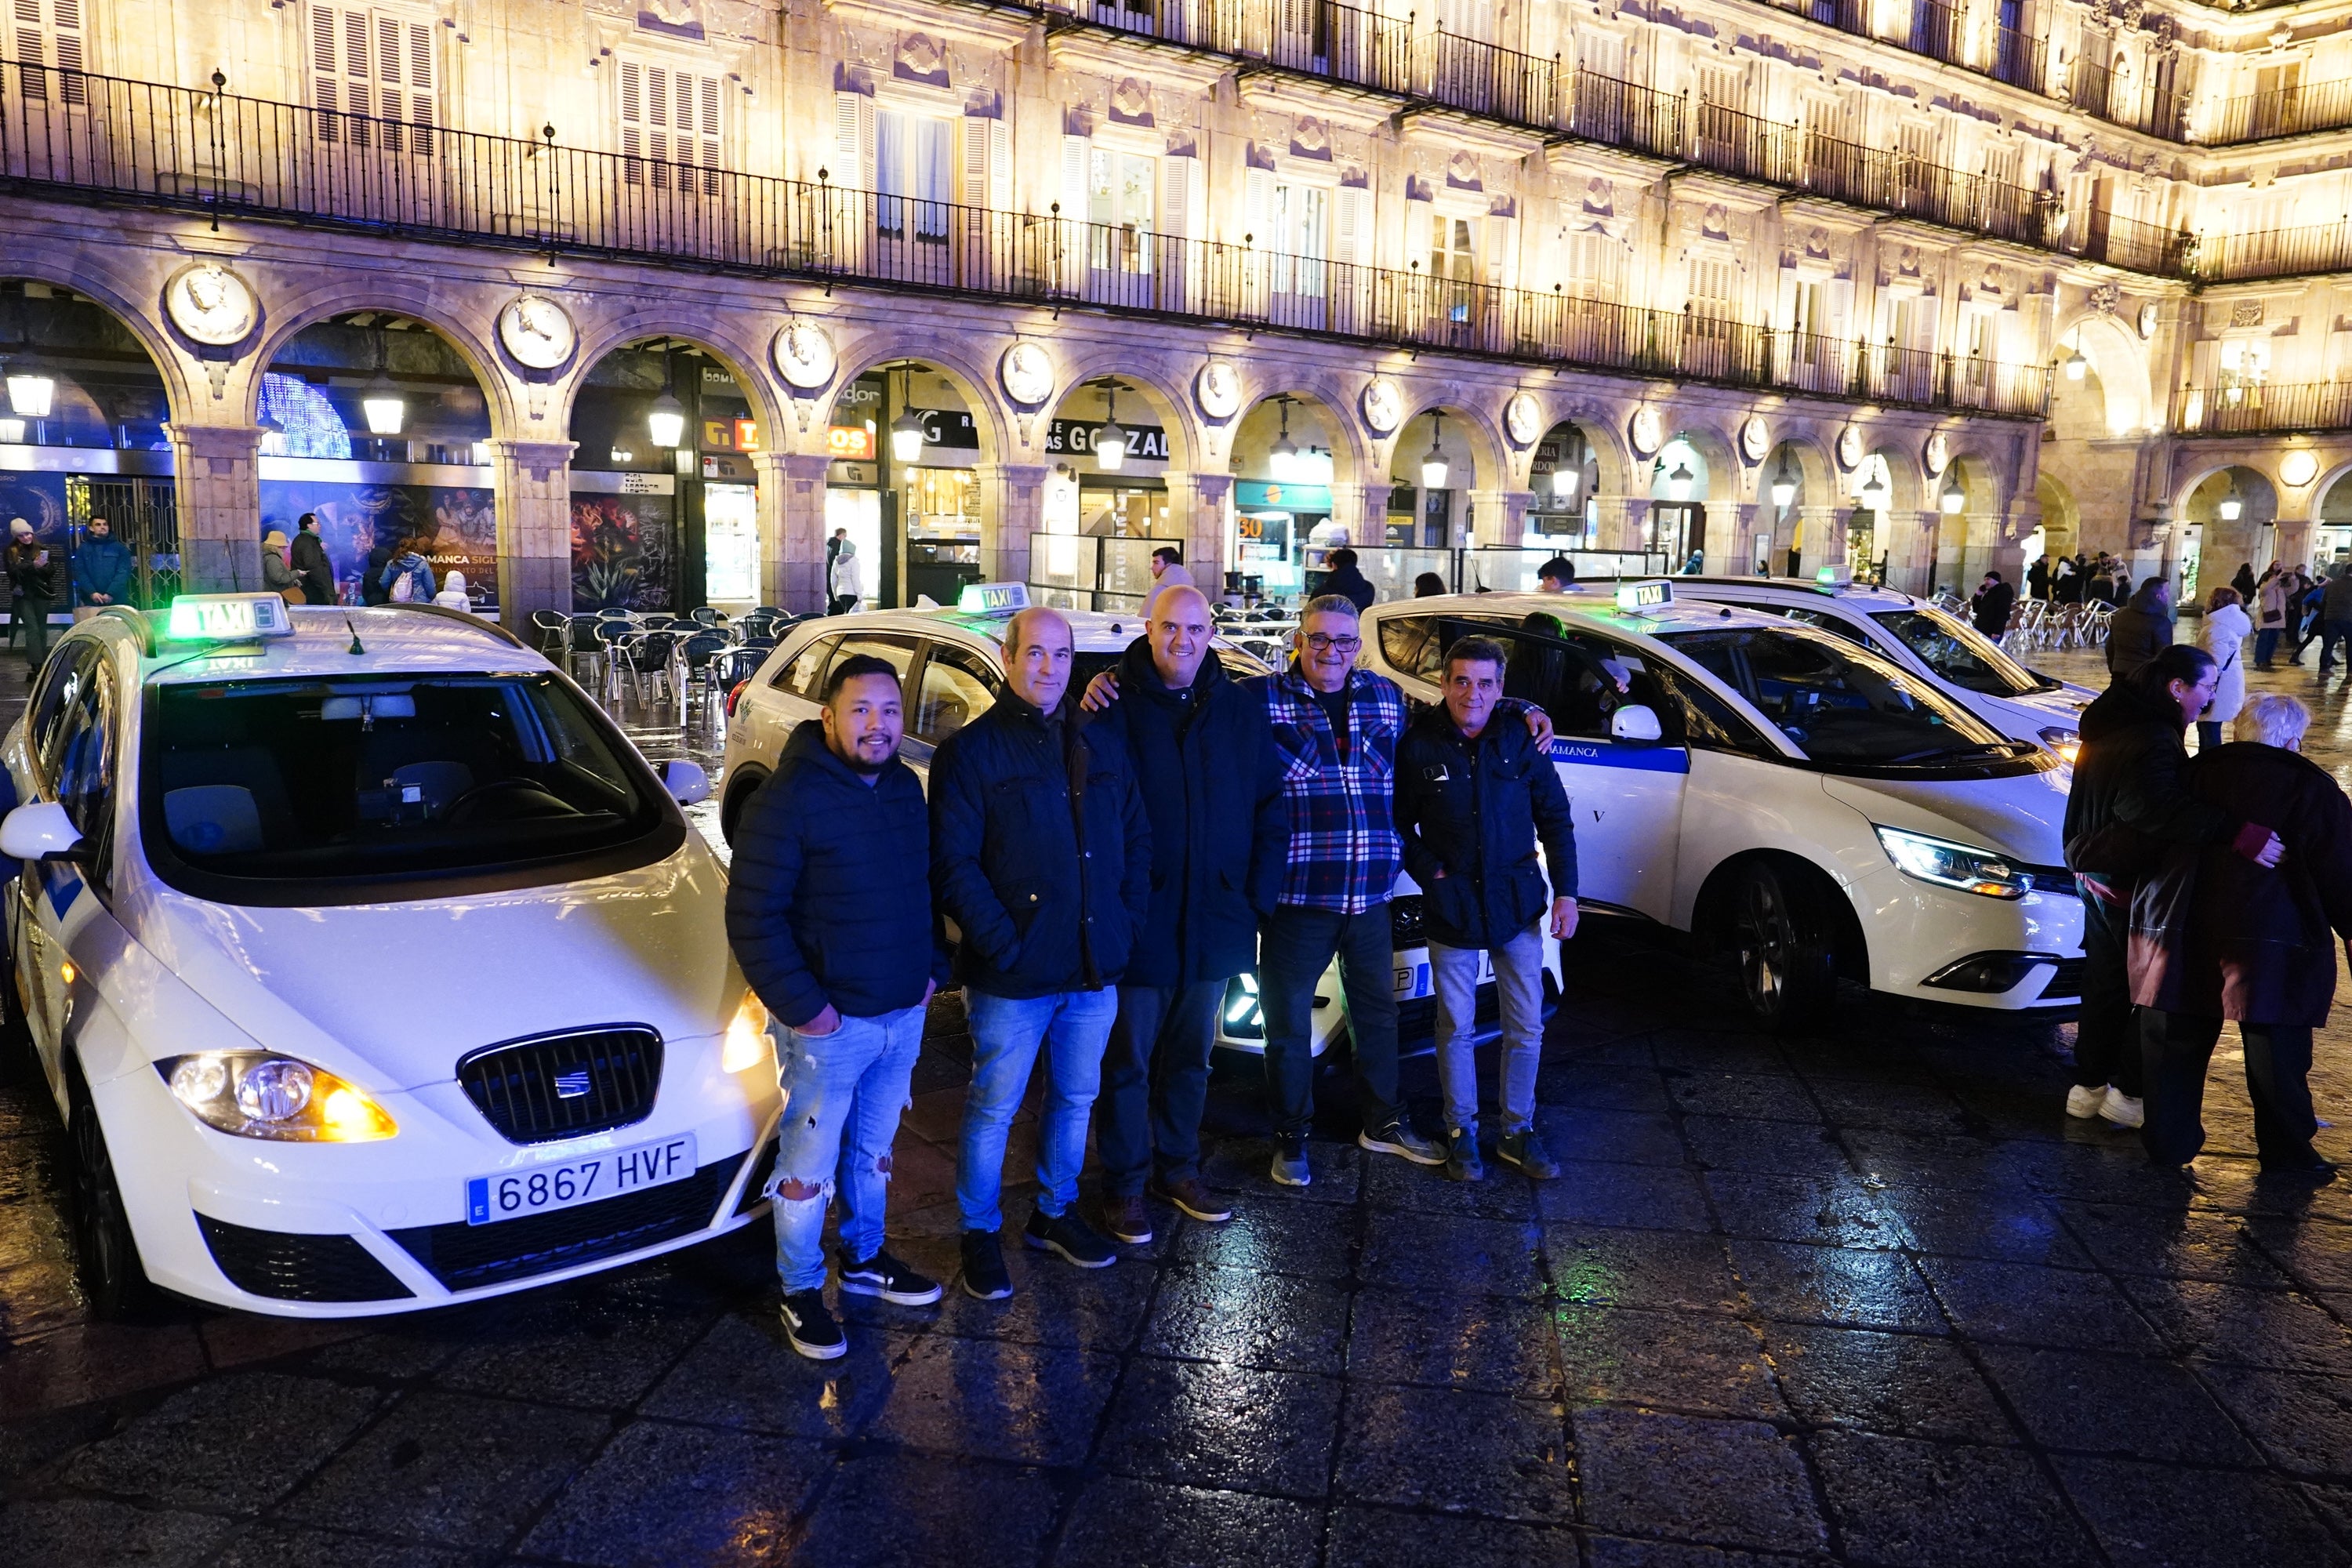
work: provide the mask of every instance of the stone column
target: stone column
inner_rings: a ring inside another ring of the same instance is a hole
[[[982,581],[1027,583],[1030,576],[1031,535],[1043,530],[1043,484],[1051,469],[1044,464],[979,464],[974,470],[979,489],[982,511],[981,577]]]
[[[1525,518],[1535,499],[1530,490],[1476,489],[1468,494],[1475,532],[1472,542],[1478,547],[1518,547],[1525,537]]]
[[[829,460],[824,454],[762,451],[751,455],[757,480],[757,507],[762,601],[795,614],[823,611],[827,606],[824,572],[825,540],[825,481]]]
[[[164,426],[173,455],[174,489],[184,592],[257,592],[263,588],[259,558],[260,514],[257,482],[257,460],[261,430],[253,426],[187,426],[173,421]]]
[[[1837,506],[1806,506],[1797,509],[1802,522],[1802,539],[1799,574],[1810,578],[1825,566],[1843,565],[1847,559],[1847,509]]]
[[[1331,521],[1346,528],[1349,543],[1360,552],[1382,547],[1385,538],[1387,510],[1393,487],[1390,484],[1334,484],[1329,487],[1332,500]]]
[[[1186,563],[1196,584],[1213,603],[1221,596],[1233,532],[1232,501],[1234,479],[1229,474],[1171,471],[1165,475],[1171,521],[1181,542]]]
[[[488,443],[492,456],[499,555],[499,599],[501,623],[520,634],[529,626],[532,613],[544,609],[569,616],[572,609],[572,518],[568,465],[576,443],[496,440]]]
[[[1594,549],[1603,552],[1636,552],[1640,551],[1643,527],[1651,503],[1645,499],[1602,496],[1594,498],[1596,526]]]
[[[1736,503],[1709,507],[1706,538],[1702,544],[1704,568],[1709,573],[1744,574],[1753,570],[1753,535],[1769,526],[1772,509],[1754,503]],[[1681,563],[1673,563],[1674,569],[1679,571]]]

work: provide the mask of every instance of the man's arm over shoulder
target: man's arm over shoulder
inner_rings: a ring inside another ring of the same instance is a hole
[[[986,827],[986,781],[979,744],[986,733],[969,727],[950,737],[937,752],[930,775],[931,870],[934,893],[943,911],[956,921],[965,942],[991,962],[1004,962],[1018,945],[1018,929],[983,871],[981,859]]]
[[[789,767],[762,784],[743,807],[733,841],[726,904],[726,922],[730,942],[749,984],[777,1019],[793,1027],[808,1022],[829,1005],[829,999],[793,937],[791,922],[805,863],[803,821]]]

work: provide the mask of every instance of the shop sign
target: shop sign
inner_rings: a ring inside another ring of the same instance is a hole
[[[701,460],[701,477],[705,479],[743,482],[755,482],[755,474],[750,462],[732,456],[705,454]]]
[[[747,418],[740,418],[733,421],[733,437],[736,450],[748,453],[759,451],[760,447],[757,421]]]
[[[1259,508],[1305,513],[1328,513],[1333,509],[1329,486],[1275,483],[1237,479],[1234,486],[1236,508]]]
[[[735,422],[728,419],[707,419],[702,422],[701,447],[705,451],[735,451]]]
[[[665,474],[622,472],[616,476],[618,481],[617,491],[623,494],[673,494],[672,476]]]
[[[976,426],[969,411],[955,410],[917,409],[913,411],[924,425],[926,447],[977,450],[979,447]]]
[[[829,426],[826,432],[826,453],[829,458],[838,460],[872,460],[876,455],[876,442],[874,433],[862,426]]]
[[[836,460],[828,464],[827,485],[840,487],[872,488],[877,484],[877,469],[873,464]]]
[[[1091,455],[1095,439],[1105,422],[1055,419],[1049,425],[1046,450],[1050,454]],[[1143,426],[1122,426],[1128,435],[1127,457],[1135,460],[1166,462],[1169,458],[1166,431],[1161,427]]]

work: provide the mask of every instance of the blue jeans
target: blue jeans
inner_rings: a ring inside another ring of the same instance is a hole
[[[2256,634],[2253,663],[2256,668],[2266,668],[2272,664],[2279,643],[2285,628],[2282,626],[2260,628]]]
[[[845,1016],[834,1033],[815,1037],[777,1025],[779,1077],[783,1097],[776,1163],[767,1189],[776,1230],[778,1274],[785,1293],[823,1288],[825,1277],[822,1238],[828,1205],[837,1190],[844,1203],[839,1229],[843,1249],[854,1260],[868,1259],[882,1247],[891,1152],[923,1037],[927,1008],[919,1005],[872,1017]],[[807,1197],[779,1196],[778,1189],[789,1181],[818,1189]]]
[[[1049,1076],[1038,1141],[1039,1211],[1058,1217],[1075,1200],[1085,1153],[1090,1112],[1097,1092],[1105,1047],[1118,1009],[1116,985],[1026,999],[1003,998],[967,987],[967,1005],[974,1058],[961,1131],[956,1193],[962,1228],[996,1232],[1002,1226],[1000,1201],[1007,1136],[1043,1047]]]
[[[1540,921],[1491,949],[1502,1027],[1498,1054],[1497,1100],[1505,1135],[1528,1131],[1535,1114],[1535,1087],[1541,1056],[1545,927]],[[1450,947],[1432,939],[1427,944],[1437,1005],[1437,1049],[1440,1081],[1449,1129],[1476,1134],[1478,1097],[1474,1044],[1480,949]]]

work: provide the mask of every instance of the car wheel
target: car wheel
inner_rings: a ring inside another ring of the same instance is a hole
[[[69,1069],[68,1135],[70,1153],[69,1218],[83,1289],[95,1316],[104,1321],[136,1321],[152,1308],[156,1293],[144,1272],[128,1218],[105,1135],[89,1089],[77,1065]]]
[[[739,780],[729,788],[721,807],[719,826],[723,839],[731,847],[742,811],[767,776],[763,771],[743,770]]]
[[[1746,866],[1735,889],[1730,921],[1742,988],[1752,1013],[1767,1026],[1779,1034],[1817,1027],[1829,1017],[1835,1002],[1837,974],[1834,926],[1817,889],[1807,880],[1766,860]]]

